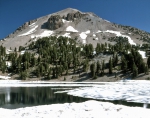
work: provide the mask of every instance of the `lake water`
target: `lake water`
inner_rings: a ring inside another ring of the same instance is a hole
[[[51,104],[64,103],[79,102],[83,102],[88,100],[92,100],[89,98],[85,98],[68,95],[65,93],[59,93],[55,94],[55,92],[60,91],[62,91],[74,88],[79,88],[76,86],[67,87],[65,86],[52,86],[50,87],[1,87],[0,90],[0,107],[9,109],[13,109],[18,108],[32,106],[42,105]],[[120,104],[128,106],[136,106],[143,107],[143,104],[141,103],[136,103],[123,101],[119,100],[114,100],[116,101],[108,101],[116,104]],[[150,106],[148,105],[145,107],[150,108]],[[100,100],[104,102],[106,101],[104,100]],[[106,102],[108,102],[107,100]]]

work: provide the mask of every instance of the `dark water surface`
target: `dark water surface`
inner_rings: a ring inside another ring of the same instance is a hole
[[[2,108],[13,109],[17,108],[33,106],[42,105],[51,104],[64,103],[79,102],[83,102],[89,100],[93,100],[91,99],[84,98],[72,96],[65,93],[59,93],[55,94],[54,92],[63,90],[62,91],[74,88],[78,88],[76,87],[61,87],[55,86],[53,87],[1,87],[0,90],[0,107]],[[143,107],[143,104],[141,103],[137,103],[122,101],[121,100],[109,101],[102,100],[100,101],[107,102],[111,102],[115,104],[120,104],[128,106],[136,106]],[[147,104],[147,108],[150,108],[149,104],[148,106]]]

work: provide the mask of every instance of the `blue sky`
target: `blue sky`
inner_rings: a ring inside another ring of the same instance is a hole
[[[42,16],[56,12],[69,7],[70,8],[74,8],[84,12],[93,12],[102,18],[110,21],[116,23],[135,27],[150,32],[150,0],[98,0],[0,0],[0,39],[4,38],[6,36],[11,33],[25,22]]]

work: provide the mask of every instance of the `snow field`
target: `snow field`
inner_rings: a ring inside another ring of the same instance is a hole
[[[149,118],[149,109],[147,109],[136,107],[128,107],[121,105],[115,105],[111,103],[105,102],[100,102],[92,100],[90,100],[85,102],[79,103],[72,103],[58,104],[46,105],[30,107],[15,109],[6,109],[0,108],[0,113],[1,111],[0,117],[5,118],[21,118],[19,117],[28,118],[50,118],[48,117],[55,118],[67,118],[71,116],[71,118],[113,118]]]

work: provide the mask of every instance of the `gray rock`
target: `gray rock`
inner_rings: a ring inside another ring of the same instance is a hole
[[[47,23],[48,29],[53,30],[60,28],[63,24],[62,19],[60,15],[53,15],[55,16],[51,16],[48,20]]]

